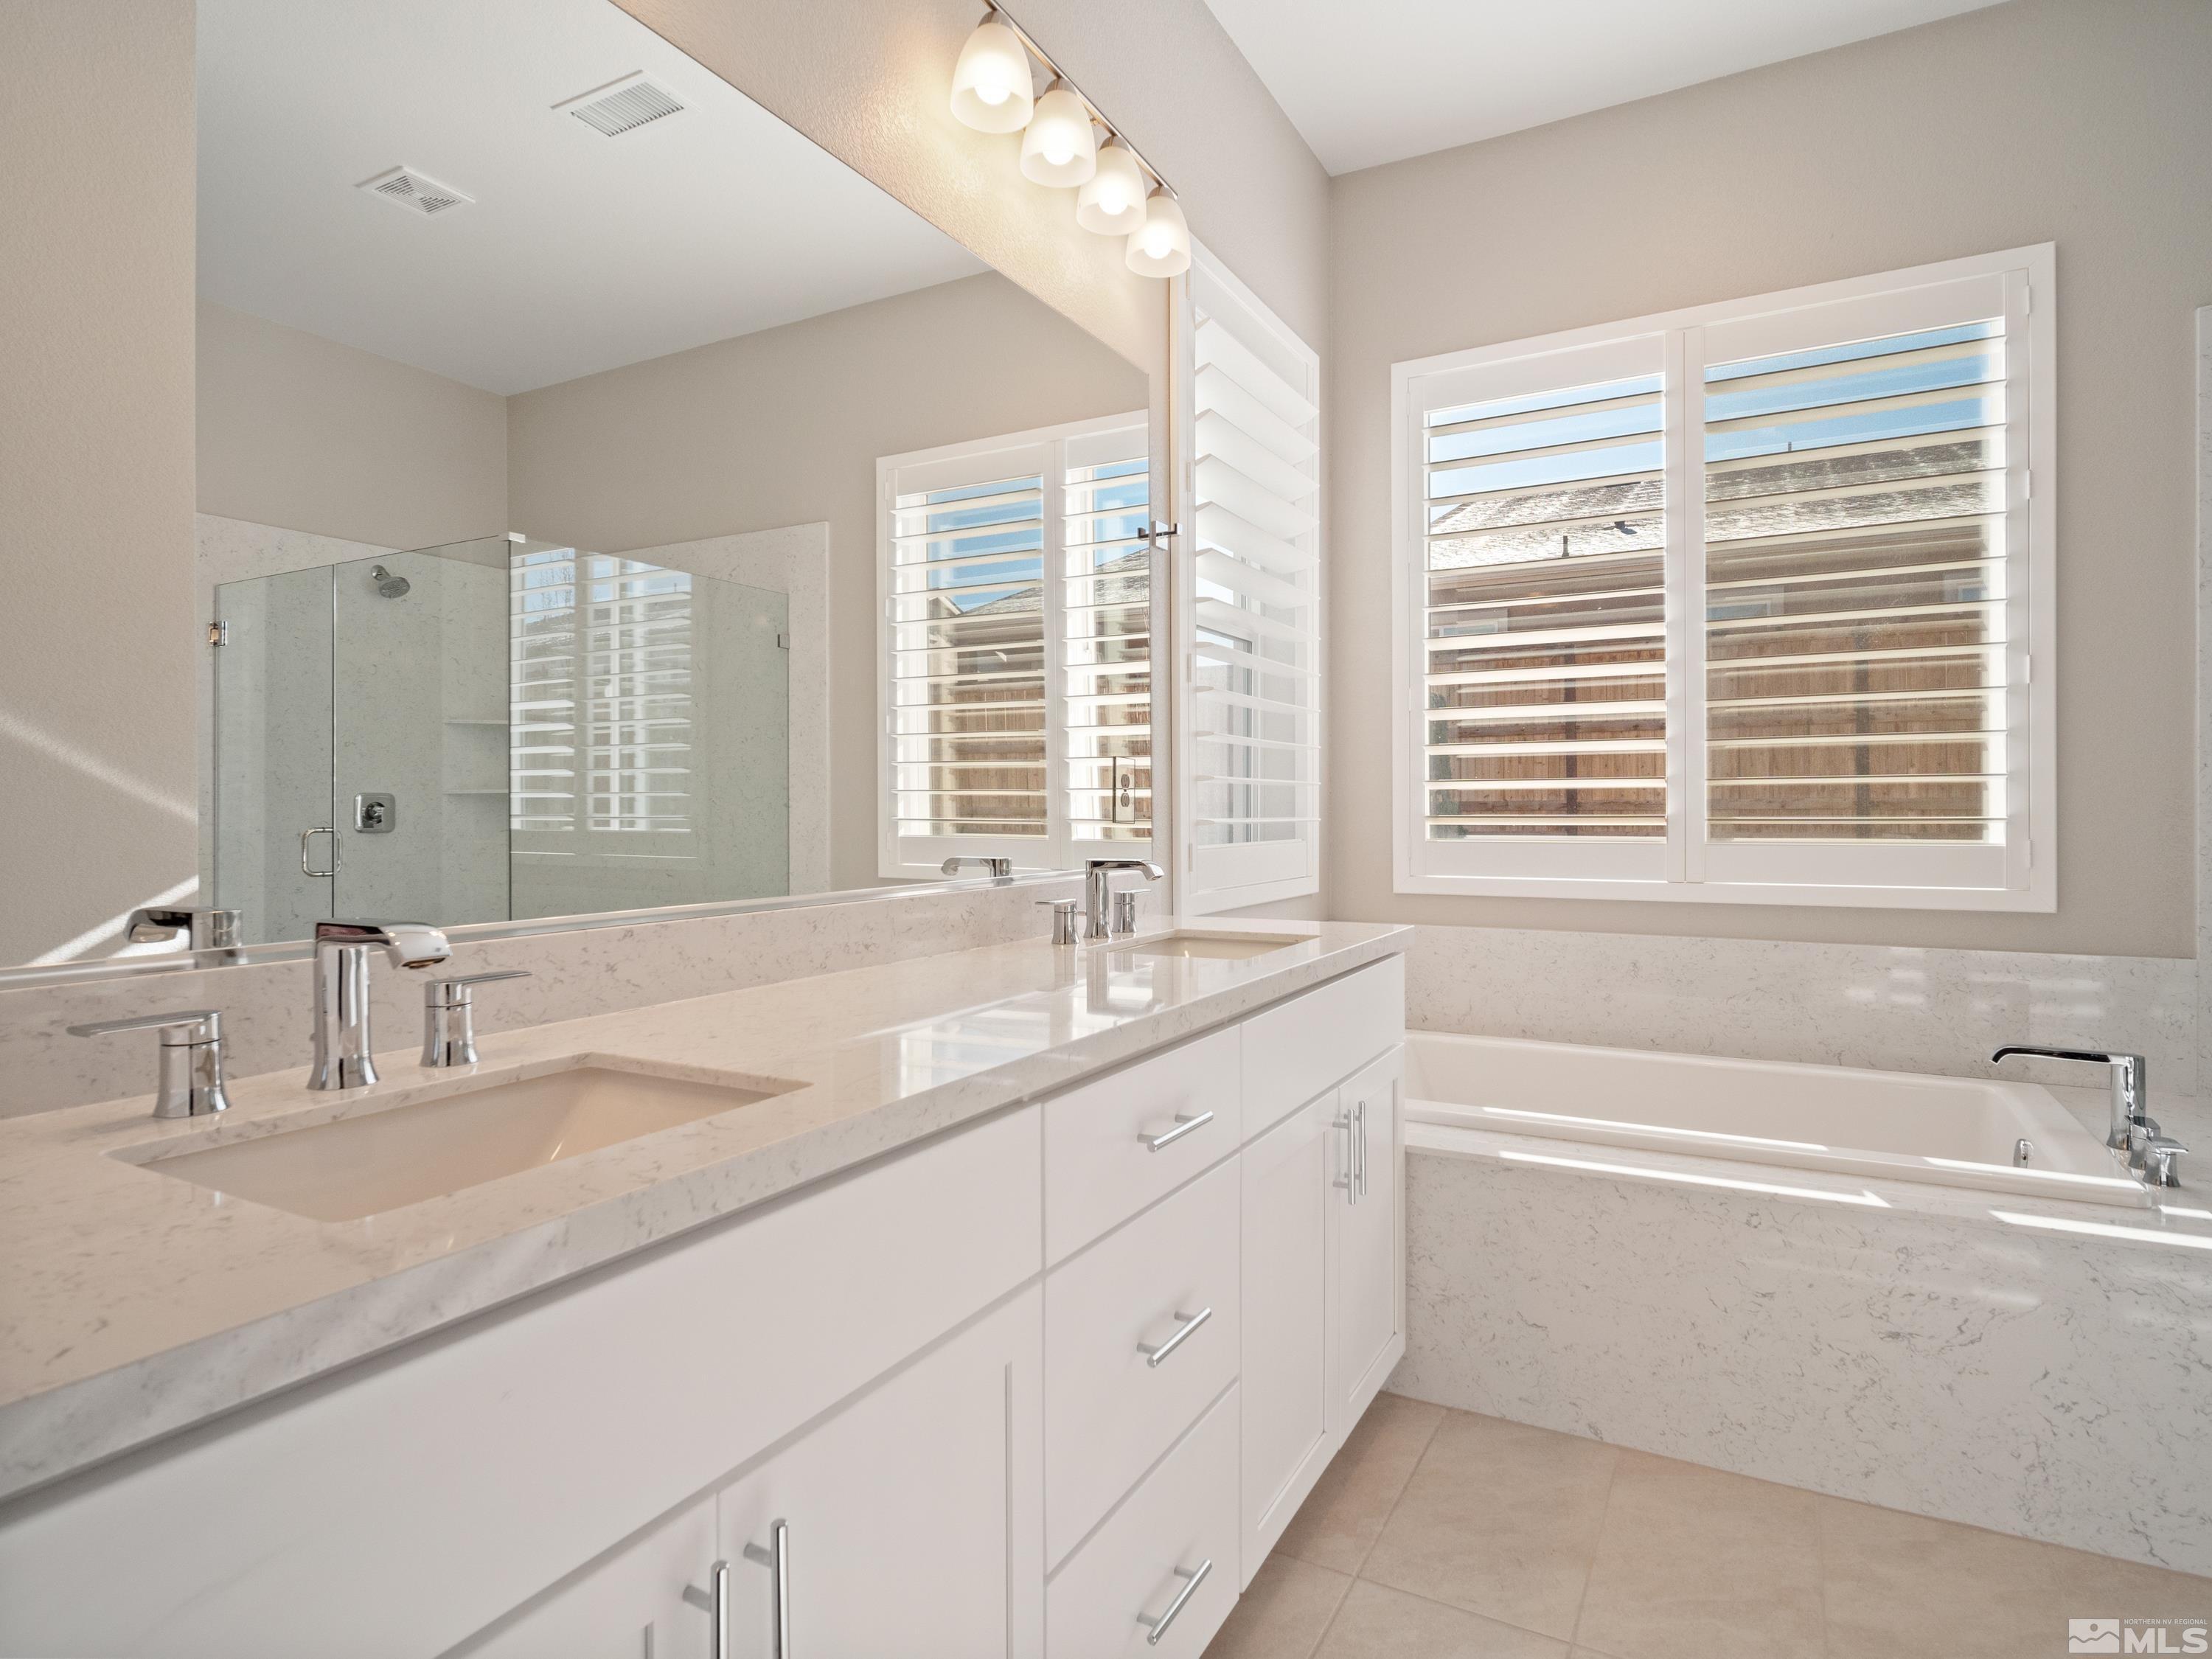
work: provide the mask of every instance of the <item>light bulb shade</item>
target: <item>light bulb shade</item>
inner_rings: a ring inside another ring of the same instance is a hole
[[[1187,222],[1178,203],[1164,190],[1155,190],[1146,202],[1144,223],[1128,237],[1126,261],[1129,269],[1140,275],[1164,278],[1183,274],[1191,265],[1190,238]]]
[[[1020,164],[1023,175],[1033,182],[1051,186],[1073,187],[1082,185],[1093,177],[1097,163],[1096,138],[1089,110],[1079,95],[1057,80],[1038,100],[1023,140]]]
[[[1035,100],[1028,54],[1019,38],[994,14],[977,25],[963,46],[954,72],[951,97],[951,112],[967,126],[989,134],[1018,131],[1030,121]]]
[[[1079,190],[1076,214],[1078,223],[1085,229],[1103,235],[1128,234],[1142,226],[1149,184],[1133,154],[1117,141],[1110,141],[1097,151],[1096,172]]]

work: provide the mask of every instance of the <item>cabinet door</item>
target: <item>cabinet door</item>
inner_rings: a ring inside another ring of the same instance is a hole
[[[1331,1201],[1340,1133],[1332,1128],[1339,1097],[1333,1090],[1295,1110],[1273,1129],[1248,1144],[1242,1153],[1243,1352],[1241,1498],[1241,1582],[1246,1584],[1324,1467],[1333,1449],[1325,1310]]]
[[[1035,1287],[830,1417],[717,1497],[719,1554],[731,1562],[730,1659],[972,1659],[1037,1653],[1042,1646],[1041,1293]],[[788,1650],[775,1639],[778,1534],[780,1531]]]
[[[705,1498],[657,1525],[604,1560],[587,1568],[501,1628],[486,1642],[463,1649],[469,1659],[710,1659],[711,1621],[706,1612],[685,1601],[686,1587],[705,1588],[714,1550],[714,1504]]]
[[[1330,1298],[1332,1431],[1340,1439],[1357,1422],[1402,1352],[1402,1047],[1381,1057],[1340,1087],[1334,1144],[1339,1167],[1331,1205]]]

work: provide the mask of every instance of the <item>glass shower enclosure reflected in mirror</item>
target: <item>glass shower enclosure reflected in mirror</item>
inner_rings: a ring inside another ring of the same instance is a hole
[[[301,939],[329,917],[398,917],[448,925],[777,895],[789,891],[788,596],[635,560],[501,537],[254,577],[216,588],[223,637],[215,682],[214,902],[242,909],[249,942]]]

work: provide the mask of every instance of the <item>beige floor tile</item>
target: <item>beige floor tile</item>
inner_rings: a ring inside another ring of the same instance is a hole
[[[1443,1413],[1443,1407],[1385,1393],[1378,1395],[1308,1497],[1276,1546],[1276,1552],[1346,1573],[1358,1573]]]
[[[1822,1543],[1828,1652],[1832,1659],[1917,1659],[1923,1655],[1959,1659],[2009,1659],[2066,1652],[2065,1606],[2060,1578],[2069,1553],[2049,1545],[1844,1500],[1817,1498]]]
[[[1332,1625],[1316,1659],[1565,1659],[1566,1645],[1560,1641],[1363,1580],[1354,1583]]]
[[[2076,1551],[2058,1552],[2063,1559],[2061,1568],[2063,1592],[2069,1618],[2197,1619],[2212,1622],[2212,1579],[2164,1570]]]
[[[1262,1563],[1251,1584],[1205,1651],[1204,1659],[1309,1659],[1352,1582],[1349,1577],[1276,1553]]]
[[[1448,1412],[1437,1426],[1361,1571],[1364,1578],[1561,1639],[1571,1636],[1597,1541],[1617,1451],[1597,1443],[1468,1413]]]
[[[1574,1639],[1619,1659],[1758,1659],[1820,1654],[1823,1640],[1820,1539],[1815,1495],[1698,1466],[1624,1450],[1619,1459]]]

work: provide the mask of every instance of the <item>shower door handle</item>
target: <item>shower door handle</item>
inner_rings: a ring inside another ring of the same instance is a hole
[[[314,878],[329,879],[336,878],[342,869],[341,837],[334,827],[326,825],[309,829],[301,832],[300,838],[301,866],[303,875]],[[317,836],[330,836],[330,862],[327,868],[314,868],[311,860],[311,840]]]

